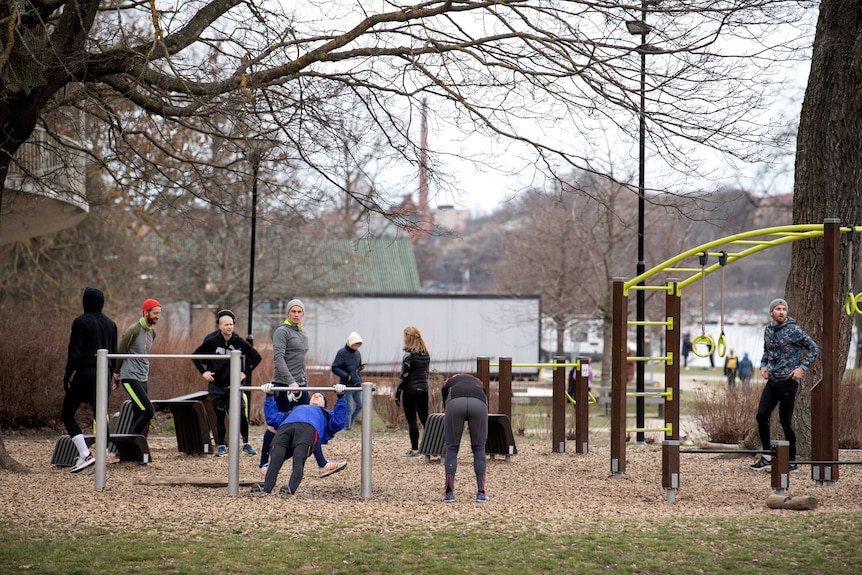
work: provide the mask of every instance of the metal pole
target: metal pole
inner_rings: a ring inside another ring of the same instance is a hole
[[[248,307],[248,332],[247,341],[253,345],[253,311],[254,289],[255,258],[256,248],[256,215],[257,195],[258,173],[260,160],[259,153],[255,150],[252,157],[252,202],[251,225],[250,259],[249,282]]]
[[[363,382],[361,391],[363,400],[361,430],[361,483],[360,487],[362,499],[367,500],[371,498],[372,492],[372,450],[373,404],[373,384],[369,382]]]
[[[641,34],[640,67],[639,139],[638,219],[638,257],[636,273],[639,276],[645,272],[644,235],[645,231],[645,136],[646,129],[645,108],[646,44],[646,25]],[[646,354],[645,347],[645,326],[641,323],[636,326],[636,355],[643,358]],[[636,318],[639,323],[645,321],[645,292],[642,288],[636,292]],[[636,397],[636,419],[638,428],[645,428],[645,401],[643,397]],[[645,391],[644,361],[636,361],[636,391],[641,392]],[[641,444],[645,442],[644,432],[636,432],[636,443]],[[642,1],[642,21],[646,23],[646,0]],[[645,282],[640,282],[638,286],[643,286]]]
[[[108,366],[108,350],[100,348],[97,352],[96,377],[97,388],[96,393],[96,410],[95,419],[96,423],[95,474],[95,489],[104,489],[106,482],[106,466],[108,427],[108,388],[110,376]]]
[[[240,436],[241,393],[240,388],[241,350],[231,350],[230,355],[230,390],[229,405],[230,409],[229,418],[229,470],[228,493],[231,497],[239,494],[239,458],[241,449]]]

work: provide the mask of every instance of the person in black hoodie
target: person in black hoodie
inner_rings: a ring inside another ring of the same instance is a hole
[[[222,355],[229,355],[232,350],[239,350],[244,358],[244,363],[240,376],[242,385],[249,385],[251,374],[261,361],[261,356],[245,339],[234,333],[235,315],[229,309],[218,311],[216,321],[218,329],[206,336],[200,346],[195,350],[193,354]],[[230,362],[225,360],[203,360],[193,359],[193,363],[208,384],[208,390],[216,415],[216,438],[218,446],[215,455],[219,457],[227,453],[225,438],[226,431],[225,418],[229,405],[230,369]],[[242,407],[240,417],[240,430],[243,441],[242,450],[249,455],[256,455],[256,450],[248,443],[249,429],[247,408],[248,404],[246,394],[242,393]]]
[[[417,457],[421,455],[418,451],[420,434],[417,419],[417,415],[424,428],[428,415],[428,387],[430,360],[430,355],[421,333],[418,328],[411,326],[405,328],[401,374],[395,394],[395,403],[400,406],[403,398],[403,408],[408,425],[411,444],[411,450],[405,453],[402,457]]]
[[[64,386],[65,394],[61,412],[63,421],[67,431],[79,453],[78,462],[71,468],[70,473],[77,473],[94,464],[95,459],[88,446],[76,418],[77,409],[84,403],[91,406],[95,416],[96,404],[96,351],[103,348],[112,354],[117,353],[117,343],[118,333],[116,323],[102,312],[105,296],[101,290],[86,286],[82,297],[84,313],[73,320],[70,334],[64,378]],[[109,369],[113,368],[109,360]]]

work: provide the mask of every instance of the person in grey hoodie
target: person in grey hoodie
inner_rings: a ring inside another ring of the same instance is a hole
[[[83,314],[75,318],[71,327],[64,378],[64,386],[65,394],[62,406],[62,418],[68,434],[80,454],[76,463],[71,469],[70,473],[77,473],[95,463],[95,458],[90,452],[80,426],[76,419],[77,410],[85,403],[91,406],[95,415],[96,405],[96,353],[98,349],[105,349],[111,354],[116,353],[118,332],[116,323],[102,312],[105,299],[103,292],[96,288],[86,287],[83,293]]]

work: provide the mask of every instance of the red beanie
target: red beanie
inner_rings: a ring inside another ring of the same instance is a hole
[[[142,306],[142,312],[146,312],[156,307],[161,307],[161,304],[157,300],[153,299],[146,299]]]

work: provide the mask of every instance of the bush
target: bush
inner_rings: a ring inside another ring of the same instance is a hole
[[[742,442],[756,427],[755,416],[760,395],[759,388],[754,387],[748,395],[741,390],[713,390],[699,389],[694,392],[693,417],[698,424],[707,434],[710,440],[717,443],[728,443],[733,444]]]
[[[6,313],[0,316],[0,371],[3,380],[0,386],[0,426],[16,429],[55,426],[59,423],[64,394],[63,381],[71,322],[74,316],[61,319]]]

